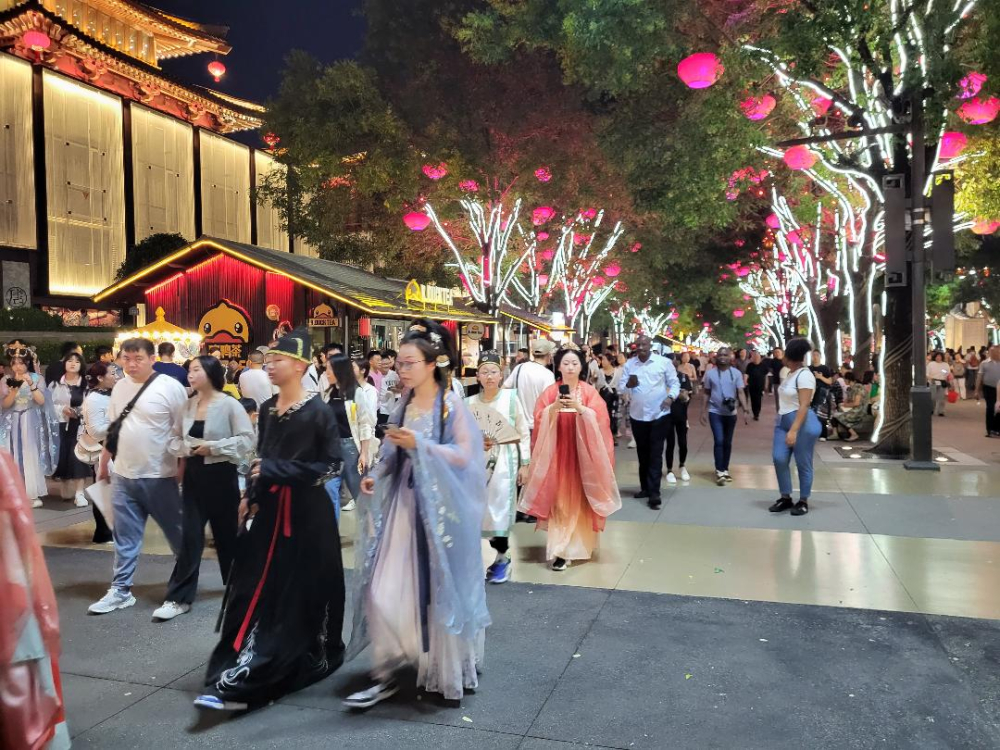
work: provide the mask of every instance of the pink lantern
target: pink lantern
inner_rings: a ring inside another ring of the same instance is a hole
[[[532,221],[535,226],[539,226],[546,223],[555,216],[555,210],[550,206],[540,206],[533,210],[532,215]]]
[[[477,192],[479,188],[478,183],[473,180],[464,180],[460,181],[458,185],[460,190],[464,192]]]
[[[430,223],[430,219],[426,214],[418,212],[409,212],[403,218],[404,222],[411,231],[423,231]]]
[[[746,117],[753,121],[761,120],[767,117],[774,109],[776,105],[776,99],[770,94],[766,94],[759,98],[750,97],[742,101],[740,104],[741,109]]]
[[[604,269],[604,273],[607,277],[612,278],[616,277],[621,273],[621,268],[619,264],[615,263],[611,263]]]
[[[25,47],[37,52],[47,49],[51,46],[51,39],[46,33],[36,30],[29,30],[24,33],[22,37],[22,41]]]
[[[798,231],[792,231],[787,234],[787,239],[790,244],[795,247],[800,247],[803,245],[803,241]]]
[[[750,273],[750,269],[746,267],[741,267],[736,270],[736,275],[741,278],[748,276]]]
[[[579,246],[583,245],[590,241],[591,235],[582,234],[578,233],[574,233],[573,238],[574,244]]]
[[[810,169],[819,158],[805,146],[801,145],[790,147],[784,154],[783,159],[787,166],[794,170],[803,170]]]
[[[771,213],[766,217],[765,222],[768,227],[774,230],[780,229],[780,219],[775,213]]]
[[[606,282],[603,277],[598,276],[591,280],[591,284],[595,287],[599,288],[604,286]]]
[[[746,294],[742,296],[744,301],[749,301],[751,300],[751,296]]]
[[[448,174],[446,163],[442,162],[436,165],[428,164],[423,165],[422,170],[425,175],[432,180],[438,180],[444,177]]]
[[[974,234],[981,235],[990,235],[996,232],[1000,227],[1000,221],[989,220],[985,219],[977,219],[974,224],[971,230]]]
[[[940,157],[943,161],[955,158],[961,154],[967,146],[968,142],[967,138],[963,133],[955,131],[948,131],[942,134],[940,145]]]
[[[817,117],[821,117],[827,114],[832,104],[832,99],[819,96],[812,100],[811,105]]]
[[[630,250],[632,253],[636,253],[641,249],[642,245],[641,243],[637,242],[631,246]]]
[[[595,218],[597,214],[597,209],[592,207],[585,209],[581,209],[581,216],[587,220],[591,220]]]
[[[544,231],[540,232],[539,231],[536,235],[537,240],[542,241],[546,241],[549,237],[549,233]]]
[[[724,72],[724,65],[714,53],[696,53],[682,60],[677,67],[678,75],[687,86],[693,89],[700,89],[709,87],[716,83]]]
[[[541,255],[542,258],[547,261],[551,261],[554,257],[554,251],[551,249],[547,249],[542,252]]]
[[[736,318],[740,318],[744,317],[745,313],[746,312],[742,309],[734,309],[733,312],[733,316]]]
[[[969,99],[977,96],[988,79],[986,75],[978,72],[971,72],[961,79],[958,83],[959,92],[955,97],[959,99]]]
[[[542,183],[546,183],[552,179],[552,173],[548,167],[541,167],[536,169],[534,173],[535,177]]]
[[[960,106],[957,112],[960,118],[969,124],[977,125],[989,123],[995,119],[1000,112],[1000,100],[995,97],[990,97],[984,100],[976,97],[968,100]]]
[[[538,274],[538,282],[540,286],[546,286],[549,280],[549,276],[545,274]]]
[[[221,78],[226,74],[226,66],[218,60],[208,63],[207,69],[210,74],[217,83],[221,81]]]

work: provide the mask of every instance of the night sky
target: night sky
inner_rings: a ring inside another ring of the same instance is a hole
[[[364,20],[355,14],[362,0],[221,0],[149,0],[148,4],[169,13],[202,23],[225,25],[231,28],[225,38],[234,47],[230,54],[221,58],[227,69],[225,77],[217,85],[205,68],[214,57],[203,54],[164,62],[162,69],[184,82],[202,85],[262,103],[278,89],[285,56],[291,49],[303,49],[325,62],[354,57],[360,52],[364,33]]]

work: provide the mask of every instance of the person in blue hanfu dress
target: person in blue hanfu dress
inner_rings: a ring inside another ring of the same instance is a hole
[[[461,700],[466,689],[476,689],[483,660],[485,630],[489,623],[479,535],[486,507],[486,464],[482,434],[466,404],[450,389],[450,371],[455,362],[449,331],[431,321],[420,321],[405,335],[395,363],[406,392],[389,423],[379,465],[362,483],[354,597],[354,629],[346,658],[351,659],[371,644],[374,686],[348,696],[344,704],[355,709],[369,708],[398,692],[397,673],[407,668],[416,670],[417,687],[453,703]]]

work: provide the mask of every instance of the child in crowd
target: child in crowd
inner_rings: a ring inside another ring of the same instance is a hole
[[[254,437],[253,446],[244,460],[237,468],[239,486],[241,494],[246,491],[247,481],[251,469],[251,465],[256,456],[258,413],[258,409],[256,401],[251,398],[240,398],[239,400],[246,412],[254,428]]]

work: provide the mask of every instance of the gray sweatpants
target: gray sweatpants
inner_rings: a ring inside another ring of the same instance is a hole
[[[177,555],[182,543],[182,507],[176,478],[151,478],[129,479],[112,473],[112,503],[114,515],[114,526],[113,530],[115,549],[113,588],[125,591],[130,591],[142,546],[147,517],[152,516],[163,532],[173,552]]]

